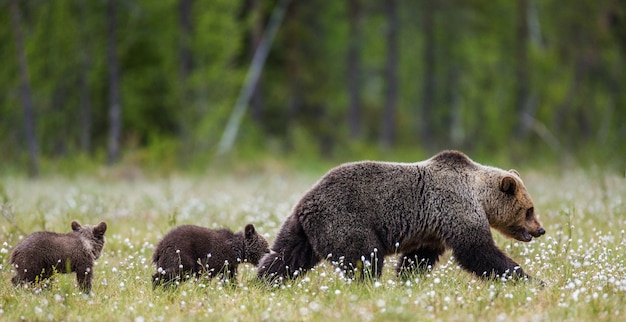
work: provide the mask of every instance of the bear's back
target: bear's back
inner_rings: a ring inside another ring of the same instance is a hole
[[[343,188],[350,188],[367,186],[372,188],[379,187],[383,188],[389,186],[402,182],[408,183],[419,181],[421,174],[418,164],[414,163],[399,163],[375,161],[360,161],[356,162],[346,163],[332,169],[314,185],[313,189],[320,186],[326,189],[334,187]]]
[[[44,231],[40,231],[31,234],[27,237],[15,247],[11,255],[11,263],[20,264],[25,264],[34,262],[65,259],[71,254],[82,247],[81,241],[77,235],[70,233],[66,234]]]
[[[174,249],[185,253],[195,258],[205,258],[207,254],[224,254],[230,252],[229,244],[232,244],[235,235],[230,229],[221,229],[215,230],[195,225],[181,225],[171,230],[161,241],[157,246],[157,250],[154,255],[153,261],[158,263],[158,258],[162,252],[167,252],[167,249]]]
[[[164,239],[168,239],[180,241],[186,240],[191,242],[200,240],[204,243],[208,241],[215,243],[223,242],[231,238],[235,235],[231,230],[223,228],[215,230],[205,227],[194,225],[182,225],[175,228],[168,233]]]

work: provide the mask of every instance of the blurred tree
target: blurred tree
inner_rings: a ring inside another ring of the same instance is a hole
[[[340,4],[317,0],[309,2],[305,5],[296,1],[290,3],[286,16],[283,30],[285,39],[284,44],[287,57],[285,66],[289,74],[289,104],[287,121],[291,130],[300,128],[314,134],[321,155],[328,157],[332,155],[334,146],[338,135],[337,124],[343,111],[331,108],[331,98],[334,87],[338,85],[331,76],[339,69],[332,69],[328,45],[324,40],[332,38],[334,25],[330,23],[338,12]],[[320,12],[326,12],[326,15],[319,15]]]
[[[120,93],[120,74],[117,53],[117,0],[108,0],[107,5],[106,17],[107,23],[107,62],[109,74],[109,120],[110,124],[109,135],[107,161],[109,165],[116,163],[120,159],[121,147],[122,115]]]
[[[434,115],[436,88],[435,78],[437,73],[436,66],[437,62],[435,52],[437,44],[436,41],[435,18],[437,14],[437,2],[433,1],[423,1],[422,16],[421,14],[422,24],[422,30],[424,38],[423,51],[423,62],[422,87],[421,112],[419,115],[419,127],[420,141],[423,146],[432,148],[434,143],[433,123],[435,122]]]
[[[262,71],[262,81],[251,95],[249,114],[244,114],[238,143],[254,151],[271,148],[333,156],[333,151],[357,151],[375,146],[383,151],[431,151],[453,147],[480,154],[515,150],[518,156],[538,147],[559,152],[565,151],[610,150],[608,158],[626,152],[626,95],[624,91],[626,48],[626,6],[624,0],[575,1],[565,6],[560,1],[502,0],[383,1],[351,0],[344,2],[315,0],[292,3]],[[0,28],[0,61],[16,61],[0,68],[0,157],[7,162],[70,157],[79,150],[114,163],[126,149],[134,149],[133,160],[149,159],[191,163],[200,155],[212,156],[239,93],[251,58],[276,0],[250,0],[90,1],[86,0],[20,1],[0,1],[0,21],[13,21],[7,28]]]
[[[79,86],[80,95],[79,93],[80,119],[80,146],[82,151],[87,154],[91,152],[92,118],[93,114],[92,112],[91,91],[89,79],[89,73],[93,64],[92,49],[90,43],[91,31],[89,27],[89,7],[87,1],[79,1],[78,16],[79,25],[83,27],[79,29],[79,39],[81,51],[80,50]]]
[[[190,83],[190,79],[194,70],[194,59],[192,50],[194,37],[194,27],[192,15],[194,0],[178,0],[178,53],[179,93],[180,97],[179,101],[182,106],[187,107],[180,111],[178,118],[179,119],[178,130],[180,134],[180,139],[185,143],[192,141],[192,136],[195,113],[188,112],[194,110],[195,99],[194,98],[195,94]]]
[[[516,17],[516,46],[515,50],[516,56],[515,76],[516,80],[515,99],[515,104],[514,108],[518,115],[517,125],[515,133],[515,137],[519,139],[523,138],[527,135],[534,118],[534,107],[530,99],[530,86],[528,52],[529,29],[528,24],[529,0],[517,0]]]
[[[396,125],[395,121],[398,96],[398,77],[397,73],[398,53],[398,26],[399,24],[397,12],[397,4],[395,0],[387,0],[384,5],[387,22],[387,30],[386,34],[387,50],[386,67],[385,65],[386,92],[383,121],[382,126],[381,143],[384,149],[388,149],[392,146],[394,139],[394,130]]]
[[[249,54],[250,60],[254,55],[261,41],[263,35],[264,25],[264,8],[262,0],[250,0],[249,10],[252,21],[249,33],[250,40],[249,41]],[[262,76],[257,82],[250,101],[251,109],[251,113],[253,120],[259,124],[262,122],[263,88]]]
[[[36,136],[36,125],[34,107],[31,90],[28,69],[28,63],[24,47],[24,40],[21,27],[20,10],[17,0],[11,0],[10,4],[12,23],[14,34],[19,68],[19,72],[21,81],[20,90],[24,113],[24,121],[25,131],[29,155],[29,175],[36,178],[39,174],[39,153],[38,142]]]
[[[193,0],[179,0],[179,20],[180,32],[178,52],[180,73],[181,82],[186,83],[193,69],[193,60],[191,48],[191,44],[193,37],[194,30],[192,16]]]
[[[351,0],[347,2],[348,11],[349,33],[347,42],[348,44],[348,51],[346,64],[347,66],[347,74],[349,102],[348,122],[349,126],[350,139],[358,139],[361,135],[361,58],[360,60],[362,43],[361,30],[361,14],[362,9],[361,0]]]

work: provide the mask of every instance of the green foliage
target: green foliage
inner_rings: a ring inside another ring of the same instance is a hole
[[[349,30],[350,2],[313,0],[306,3],[292,0],[264,67],[254,104],[255,118],[245,119],[231,159],[245,151],[246,158],[301,155],[304,160],[344,160],[350,158],[388,158],[401,154],[424,156],[445,148],[459,148],[473,155],[494,155],[519,160],[527,155],[549,162],[564,158],[583,163],[604,163],[623,168],[626,136],[626,95],[622,89],[626,82],[623,34],[626,19],[620,0],[584,1],[564,5],[558,1],[529,1],[528,12],[520,12],[517,1],[440,1],[431,9],[422,2],[398,1],[398,102],[394,125],[395,137],[391,149],[382,150],[379,145],[386,99],[387,17],[380,1],[360,0],[361,121],[362,135],[359,139],[349,139],[347,54],[351,36]],[[180,0],[153,1],[136,0],[118,2],[118,58],[120,62],[124,160],[136,166],[196,169],[210,162],[240,90],[254,51],[252,38],[260,36],[277,2],[262,0],[257,8],[252,6],[253,1],[192,1],[189,35],[181,24]],[[45,172],[57,170],[61,163],[91,168],[83,159],[103,163],[109,132],[108,71],[106,56],[106,1],[59,0],[18,2],[35,109],[36,132]],[[22,172],[27,157],[14,30],[9,27],[0,29],[0,61],[6,62],[0,70],[0,159],[5,165],[1,172]],[[514,130],[523,123],[522,111],[515,104],[517,51],[516,22],[522,13],[528,21],[528,98],[531,117],[524,135],[517,135]],[[434,18],[434,69],[433,109],[428,121],[433,130],[430,138],[419,137],[426,65],[424,11]],[[10,21],[9,1],[0,2],[0,21]],[[189,49],[189,67],[184,67],[182,52]]]

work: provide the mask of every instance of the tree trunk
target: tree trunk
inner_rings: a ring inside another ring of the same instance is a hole
[[[79,77],[79,84],[80,92],[79,96],[80,122],[80,147],[83,152],[89,154],[91,150],[92,109],[90,88],[88,79],[91,66],[91,49],[89,46],[89,38],[91,35],[83,29],[80,33],[80,38],[82,50],[81,53],[81,69]],[[80,16],[79,18],[82,24],[88,24],[89,20],[87,16],[88,10],[87,6],[85,2],[80,2]]]
[[[395,0],[387,0],[385,3],[385,10],[388,22],[386,43],[387,45],[387,60],[385,70],[386,82],[387,86],[383,121],[381,142],[384,149],[388,149],[392,146],[394,138],[395,120],[398,91],[398,78],[397,74],[398,48],[397,40],[398,36],[398,25],[397,4]]]
[[[90,90],[88,80],[88,70],[90,65],[87,59],[83,63],[82,69],[79,80],[80,94],[79,102],[80,106],[80,144],[81,150],[85,153],[89,154],[91,150],[91,138],[92,116],[92,112],[90,96]]]
[[[29,176],[36,177],[39,175],[39,150],[35,132],[36,124],[29,77],[28,70],[28,65],[24,47],[24,41],[21,28],[20,13],[17,0],[12,0],[10,4],[12,21],[15,40],[20,78],[20,94],[24,111],[24,120],[25,132],[29,154]]]
[[[120,150],[122,119],[121,112],[120,91],[119,93],[120,79],[117,52],[117,41],[116,28],[117,20],[116,13],[117,5],[116,0],[109,0],[107,4],[107,58],[109,77],[109,113],[110,129],[108,147],[108,157],[107,161],[109,165],[116,163],[120,157]]]
[[[193,0],[178,0],[178,26],[179,30],[178,47],[178,63],[180,104],[187,107],[178,113],[178,119],[177,130],[181,141],[184,145],[193,147],[194,143],[193,132],[198,116],[196,103],[193,90],[189,80],[193,69],[193,56],[191,47],[193,35],[193,25],[192,14]],[[183,153],[183,159],[190,153]]]
[[[518,123],[514,134],[516,139],[523,139],[528,133],[534,117],[533,107],[531,103],[529,89],[529,73],[528,50],[529,31],[528,22],[529,0],[517,0],[516,42],[516,59],[515,74],[516,82],[514,110],[518,117]]]
[[[554,111],[553,124],[553,133],[567,133],[572,130],[572,125],[566,122],[571,118],[572,111],[575,109],[574,104],[577,94],[583,85],[586,76],[588,71],[588,67],[583,58],[579,55],[574,59],[573,68],[573,75],[569,87],[563,100]],[[569,139],[568,144],[577,139],[580,139],[580,134],[577,130],[577,138],[572,138],[571,135],[567,136],[558,136],[559,139],[564,140]]]
[[[261,41],[264,29],[263,18],[263,5],[261,0],[251,0],[251,6],[250,11],[253,17],[252,27],[250,31],[250,58],[254,57],[256,51]],[[262,106],[263,102],[261,94],[262,82],[260,77],[252,94],[250,103],[251,107],[251,115],[253,120],[259,124],[262,122]]]
[[[193,68],[193,58],[191,49],[191,45],[193,34],[193,29],[192,12],[193,0],[179,0],[179,24],[181,31],[181,35],[179,39],[179,65],[181,81],[182,81],[186,90],[188,87],[186,84]]]
[[[285,18],[284,39],[285,61],[285,67],[287,71],[287,81],[288,91],[286,113],[285,117],[286,123],[285,130],[286,136],[285,145],[285,149],[288,153],[294,150],[295,143],[294,140],[295,131],[297,124],[297,116],[303,109],[303,92],[301,82],[298,43],[297,35],[295,31],[298,21],[299,11],[298,2],[293,2],[288,6]]]
[[[432,146],[433,134],[433,125],[434,120],[433,113],[434,109],[435,87],[435,65],[436,61],[435,54],[435,21],[434,17],[436,5],[434,1],[425,1],[422,19],[423,21],[423,29],[425,41],[424,46],[423,59],[424,69],[422,95],[422,105],[420,122],[419,122],[421,138],[421,142],[426,146]]]
[[[347,74],[349,101],[349,131],[351,139],[358,139],[361,135],[361,103],[360,99],[361,83],[361,66],[360,62],[361,48],[361,4],[360,0],[348,0],[349,25],[350,25],[349,33],[347,61]]]

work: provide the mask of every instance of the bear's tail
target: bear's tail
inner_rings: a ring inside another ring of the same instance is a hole
[[[258,268],[258,275],[259,279],[269,282],[293,278],[303,274],[318,263],[321,259],[314,251],[304,231],[302,226],[298,220],[297,215],[293,214],[286,221],[279,232],[272,248],[271,253],[264,256],[259,263]]]

